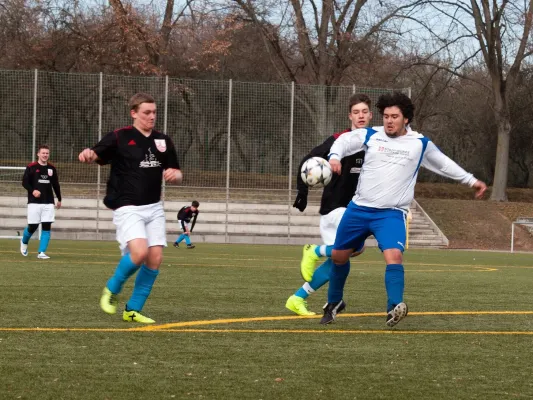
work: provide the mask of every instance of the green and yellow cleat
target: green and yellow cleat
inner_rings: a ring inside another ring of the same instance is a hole
[[[316,267],[316,263],[320,258],[316,255],[315,250],[317,247],[316,245],[312,245],[306,244],[303,249],[303,254],[300,266],[301,268],[301,275],[305,281],[310,282]]]
[[[152,319],[143,315],[136,311],[126,311],[126,309],[123,313],[123,320],[127,322],[135,322],[147,324],[155,323],[156,322]]]
[[[113,294],[107,287],[105,287],[102,294],[100,301],[100,306],[102,310],[108,314],[115,314],[117,310],[118,300],[117,295]]]
[[[316,315],[316,313],[308,310],[307,306],[307,302],[302,298],[295,295],[291,295],[293,296],[289,297],[286,303],[286,308],[301,316],[305,316]]]

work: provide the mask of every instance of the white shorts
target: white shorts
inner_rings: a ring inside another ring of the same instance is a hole
[[[29,203],[27,209],[28,211],[27,216],[28,224],[38,224],[42,222],[55,222],[55,205],[51,203],[49,204],[43,204]]]
[[[320,221],[320,232],[322,239],[323,243],[328,246],[334,245],[336,236],[337,229],[339,225],[346,208],[340,207],[336,209],[325,215],[321,216]]]
[[[119,244],[122,254],[126,254],[129,251],[127,246],[129,241],[136,239],[146,239],[148,243],[148,247],[157,246],[167,246],[166,238],[165,215],[162,203],[157,203],[140,206],[125,206],[113,211],[113,222],[116,227],[116,238]]]
[[[192,223],[188,222],[183,221],[183,223],[188,229],[190,231],[191,224]],[[182,225],[182,221],[180,220],[178,220],[179,225],[180,229],[184,232],[187,232],[183,229]]]

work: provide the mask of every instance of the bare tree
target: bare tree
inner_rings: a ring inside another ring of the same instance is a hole
[[[148,55],[147,63],[159,70],[161,58],[166,52],[170,39],[172,31],[176,26],[179,20],[184,16],[186,11],[190,8],[194,0],[184,0],[178,10],[174,0],[166,0],[161,22],[159,28],[154,22],[158,17],[150,14],[143,15],[124,0],[109,0],[119,26],[123,32],[143,45]],[[148,24],[148,20],[153,23]],[[150,27],[155,25],[155,29]]]
[[[432,0],[431,9],[427,8],[419,20],[427,29],[433,39],[434,48],[423,55],[419,55],[417,63],[436,65],[445,70],[465,79],[474,80],[492,93],[492,112],[497,128],[497,144],[491,200],[507,201],[506,191],[508,180],[511,122],[509,97],[515,89],[523,61],[533,53],[531,38],[533,15],[533,0],[504,0],[500,2],[493,0],[474,0],[450,1]],[[473,78],[464,72],[464,67],[479,62],[485,65],[488,79]],[[440,20],[440,30],[430,23],[432,17]]]
[[[417,6],[425,2],[418,0],[373,1],[363,0],[264,0],[260,1],[244,0],[232,0],[246,16],[258,28],[271,55],[272,63],[276,65],[284,81],[325,85],[337,85],[341,82],[348,67],[362,56],[368,46],[375,50],[375,43],[380,41],[383,36],[400,34],[399,22],[413,14]],[[305,70],[305,74],[298,73]]]

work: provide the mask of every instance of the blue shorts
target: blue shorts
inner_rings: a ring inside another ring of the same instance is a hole
[[[350,202],[339,224],[333,249],[336,250],[359,249],[363,246],[365,241],[370,235],[374,235],[381,251],[389,249],[398,249],[403,252],[406,240],[406,214],[402,211],[394,209],[382,209],[360,206]]]

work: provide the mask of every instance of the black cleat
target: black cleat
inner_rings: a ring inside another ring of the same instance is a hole
[[[187,249],[194,249],[195,247],[195,245],[193,244],[189,244],[191,245],[187,245]]]
[[[340,302],[330,303],[326,303],[323,308],[324,312],[324,314],[320,322],[320,324],[329,324],[333,322],[335,322],[337,314],[338,314],[343,311],[346,307],[346,303],[342,300]]]
[[[179,244],[176,242],[174,242],[173,245],[175,248],[179,248]]]
[[[404,303],[402,302],[397,305],[390,311],[388,313],[386,319],[386,324],[388,327],[392,327],[399,323],[402,319],[406,317],[408,313],[408,306]]]

